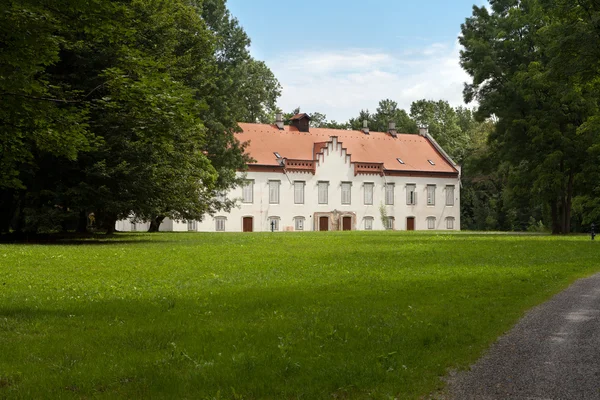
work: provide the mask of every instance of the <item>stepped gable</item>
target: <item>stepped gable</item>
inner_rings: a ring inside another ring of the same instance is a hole
[[[427,138],[416,134],[397,134],[396,138],[385,132],[371,132],[367,135],[361,131],[318,128],[310,128],[310,132],[302,132],[293,126],[285,126],[281,131],[276,125],[244,123],[238,123],[243,132],[235,134],[240,142],[250,142],[247,151],[255,161],[254,165],[269,166],[281,166],[274,152],[287,159],[313,161],[320,149],[335,136],[351,157],[352,162],[361,163],[382,163],[385,171],[396,171],[458,174],[458,170],[441,155]],[[402,160],[404,164],[399,163],[398,158]]]

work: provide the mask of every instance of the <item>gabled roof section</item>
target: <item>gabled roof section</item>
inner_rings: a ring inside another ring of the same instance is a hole
[[[290,118],[291,121],[295,120],[299,120],[305,118],[307,118],[309,120],[311,119],[309,115],[305,113],[298,113],[300,114],[295,114],[294,116]]]
[[[458,173],[457,169],[441,154],[428,138],[415,134],[399,134],[394,138],[386,132],[370,132],[370,135],[364,135],[362,131],[343,130],[319,128],[311,128],[309,132],[300,132],[295,126],[286,126],[281,131],[275,125],[240,123],[239,125],[243,132],[235,134],[240,142],[250,142],[247,151],[256,161],[255,165],[275,166],[279,165],[273,152],[277,152],[284,158],[292,160],[316,160],[317,156],[331,139],[335,135],[350,155],[352,163],[382,163],[384,171],[417,172],[446,173]],[[402,159],[404,165],[398,162],[398,158]],[[427,161],[432,160],[434,165]]]

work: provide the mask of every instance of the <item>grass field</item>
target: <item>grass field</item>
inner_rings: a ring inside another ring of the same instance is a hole
[[[218,399],[417,398],[444,387],[441,378],[451,369],[468,367],[497,336],[511,327],[525,311],[579,278],[600,270],[599,245],[584,237],[566,237],[385,232],[312,232],[303,234],[121,234],[112,239],[86,241],[82,244],[0,245],[0,398],[173,398]]]

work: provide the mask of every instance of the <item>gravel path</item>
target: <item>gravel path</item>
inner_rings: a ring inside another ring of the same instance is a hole
[[[600,399],[600,273],[591,277],[580,280],[545,303],[533,309],[507,334],[499,339],[482,359],[472,366],[470,371],[458,374],[450,378],[448,384],[448,397],[456,399],[526,399],[530,400],[553,399]]]

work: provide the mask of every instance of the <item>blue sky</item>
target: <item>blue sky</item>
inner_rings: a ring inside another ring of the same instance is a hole
[[[461,105],[463,83],[469,79],[459,65],[459,47],[457,40],[461,24],[471,13],[473,4],[483,5],[484,0],[429,0],[425,1],[385,0],[356,1],[328,0],[289,1],[285,0],[228,0],[229,10],[240,22],[252,40],[252,54],[258,59],[264,60],[282,84],[283,91],[278,105],[286,112],[298,106],[305,112],[319,111],[325,113],[329,119],[344,121],[358,114],[361,109],[375,110],[380,99],[389,98],[398,102],[399,106],[408,110],[412,101],[424,98],[448,100],[452,105]]]

